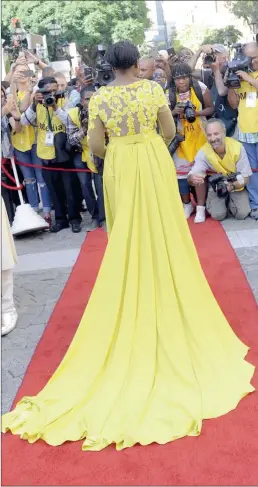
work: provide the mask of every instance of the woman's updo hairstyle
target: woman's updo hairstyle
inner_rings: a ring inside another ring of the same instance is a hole
[[[128,41],[119,41],[113,45],[108,49],[107,58],[107,62],[111,65],[113,69],[125,70],[137,65],[137,62],[140,57],[139,51],[135,45]]]

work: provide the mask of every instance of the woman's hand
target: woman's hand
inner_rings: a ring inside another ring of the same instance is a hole
[[[5,105],[5,109],[6,113],[10,113],[14,110],[16,109],[16,104],[14,98],[15,97],[11,94],[10,93],[7,97],[7,100]]]
[[[179,115],[181,119],[183,117],[184,113],[184,108],[181,104],[177,104],[173,110],[172,113],[173,116]]]

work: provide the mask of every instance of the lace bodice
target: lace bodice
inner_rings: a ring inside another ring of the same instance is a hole
[[[89,104],[89,114],[88,135],[91,148],[95,154],[100,155],[101,150],[95,137],[101,137],[101,132],[106,131],[109,138],[114,137],[141,134],[146,134],[156,129],[158,121],[164,138],[173,138],[174,134],[174,124],[168,104],[167,99],[162,89],[156,82],[145,80],[140,80],[131,84],[124,86],[108,86],[100,88],[92,97]]]

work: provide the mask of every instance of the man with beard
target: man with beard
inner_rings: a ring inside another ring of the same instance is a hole
[[[229,212],[238,220],[243,220],[249,215],[251,210],[249,200],[248,193],[245,187],[248,183],[252,172],[248,158],[245,149],[241,143],[232,138],[226,137],[226,128],[222,121],[214,118],[207,121],[206,130],[207,143],[200,149],[195,158],[194,164],[188,176],[188,181],[190,185],[197,187],[203,186],[206,182],[206,174],[211,171],[220,174],[225,178],[231,174],[235,173],[239,173],[236,181],[232,183],[225,181],[228,193],[226,197],[218,197],[217,186],[215,192],[213,188],[208,182],[208,192],[206,204],[206,209],[213,219],[221,221],[225,219]]]

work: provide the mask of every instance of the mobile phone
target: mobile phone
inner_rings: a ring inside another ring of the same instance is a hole
[[[22,74],[24,77],[29,77],[27,78],[32,77],[35,75],[33,71],[31,70],[26,70],[28,71],[23,71]]]
[[[169,56],[175,56],[176,54],[176,53],[175,49],[171,47],[172,48],[168,48],[167,51],[168,55],[169,53]]]

